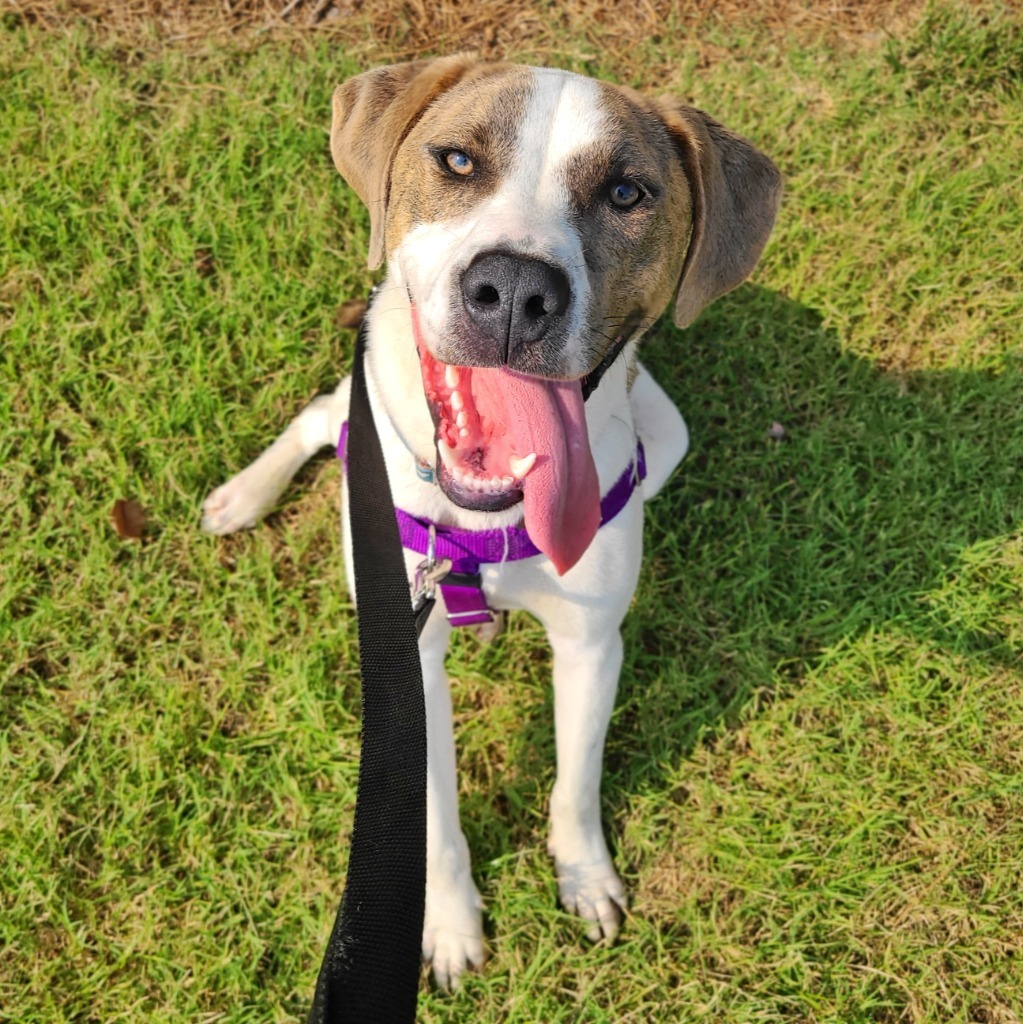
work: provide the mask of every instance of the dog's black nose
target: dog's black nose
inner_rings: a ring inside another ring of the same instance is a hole
[[[562,270],[542,261],[508,253],[491,252],[478,255],[462,275],[462,289],[465,308],[483,337],[497,346],[503,363],[509,363],[518,347],[539,341],[560,321],[569,305],[571,294],[568,278]]]

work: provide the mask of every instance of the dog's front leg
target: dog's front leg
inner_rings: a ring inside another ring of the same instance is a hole
[[[593,941],[614,937],[618,932],[626,903],[625,890],[612,864],[602,830],[600,808],[600,788],[604,742],[615,698],[624,651],[616,623],[610,630],[597,633],[550,632],[554,656],[554,681],[557,775],[550,802],[549,852],[554,859],[562,906],[589,922],[586,934]]]
[[[604,743],[615,700],[624,655],[620,629],[637,583],[642,559],[642,499],[637,493],[613,521],[602,527],[580,563],[556,583],[558,589],[536,597],[528,607],[542,621],[552,645],[557,774],[551,796],[548,850],[554,859],[562,905],[588,922],[587,937],[594,941],[616,936],[626,904],[625,890],[613,866],[601,825],[600,788]]]
[[[431,963],[436,983],[443,988],[457,988],[463,970],[482,967],[484,959],[482,920],[482,900],[472,878],[469,851],[459,820],[455,745],[449,683],[444,667],[444,657],[451,631],[442,609],[438,606],[419,640],[426,702],[428,775],[427,800],[427,883],[423,945],[423,958]]]
[[[345,378],[333,393],[317,396],[294,418],[282,434],[255,461],[211,493],[204,502],[202,526],[206,532],[221,535],[252,527],[271,510],[295,474],[308,459],[323,447],[337,445],[342,423],[347,418],[350,392],[350,378]]]

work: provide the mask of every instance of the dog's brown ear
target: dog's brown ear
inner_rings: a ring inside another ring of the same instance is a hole
[[[478,62],[470,55],[460,55],[378,68],[350,79],[336,89],[333,95],[333,115],[331,131],[331,152],[337,169],[369,209],[371,226],[368,262],[370,269],[379,268],[385,257],[385,222],[392,164],[399,146],[426,108],[435,98],[458,82]]]
[[[772,229],[781,198],[783,180],[773,162],[748,142],[698,110],[664,99],[658,103],[663,118],[678,147],[692,193],[692,230],[676,297],[674,320],[679,327],[687,326],[709,302],[740,284],[753,270]]]

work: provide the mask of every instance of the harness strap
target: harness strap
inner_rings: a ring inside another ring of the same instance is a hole
[[[469,626],[493,621],[493,615],[482,589],[480,570],[483,565],[511,562],[537,556],[542,553],[531,540],[524,527],[514,526],[485,530],[467,530],[445,525],[434,524],[427,518],[415,516],[395,507],[395,515],[403,548],[426,555],[430,542],[430,527],[434,526],[435,554],[438,559],[451,559],[452,571],[439,585],[448,613],[448,618],[453,626]],[[647,476],[643,443],[637,440],[636,457],[626,468],[601,500],[601,527],[612,520],[624,509],[636,487]],[[345,463],[348,425],[346,421],[342,426],[337,450],[339,458]]]
[[[488,603],[482,588],[482,579],[479,572],[472,573],[453,570],[439,585],[447,612],[447,617],[452,626],[461,627],[488,623],[494,621],[494,614]]]

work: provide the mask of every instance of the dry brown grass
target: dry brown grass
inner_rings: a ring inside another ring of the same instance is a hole
[[[921,0],[772,0],[754,6],[734,0],[640,0],[626,7],[617,0],[571,0],[557,3],[540,0],[479,0],[473,4],[451,0],[9,0],[14,10],[32,22],[57,31],[83,21],[105,34],[146,48],[168,44],[185,47],[232,39],[247,44],[271,36],[327,35],[371,62],[404,59],[421,54],[470,49],[489,57],[509,56],[590,59],[598,54],[623,71],[649,72],[649,43],[669,32],[673,38],[689,35],[704,51],[715,24],[745,24],[758,38],[820,40],[835,45],[870,45],[919,16],[925,5]]]

